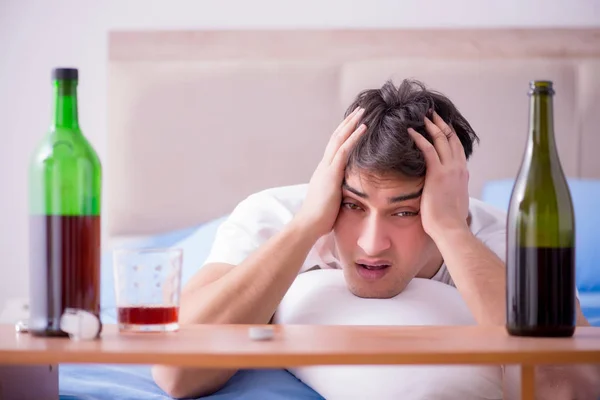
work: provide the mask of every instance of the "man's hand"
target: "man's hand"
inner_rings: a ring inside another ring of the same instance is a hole
[[[468,186],[468,174],[466,158],[463,147],[454,130],[445,123],[438,114],[434,112],[432,121],[425,117],[425,123],[426,129],[433,139],[434,145],[413,129],[409,127],[408,132],[424,155],[427,171],[421,201],[421,217],[424,230],[435,241],[447,231],[468,230],[467,220],[469,203]]]
[[[358,108],[348,115],[333,133],[325,150],[323,158],[313,174],[309,184],[307,195],[300,210],[295,217],[295,222],[307,226],[318,238],[331,231],[338,215],[341,202],[341,188],[349,152],[366,128],[364,124],[356,128],[358,122],[364,113],[364,109]]]

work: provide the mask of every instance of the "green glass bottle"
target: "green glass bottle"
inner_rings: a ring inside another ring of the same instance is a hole
[[[575,219],[570,190],[559,159],[554,136],[553,117],[553,84],[549,81],[532,81],[530,85],[530,125],[525,154],[511,196],[507,221],[506,296],[507,329],[510,335],[531,336],[569,337],[573,335],[576,321],[575,306],[576,291],[575,280]]]
[[[102,167],[96,152],[83,135],[78,122],[78,69],[58,68],[53,70],[54,104],[52,123],[49,130],[35,150],[29,166],[29,205],[30,217],[29,236],[30,240],[29,249],[30,310],[29,329],[34,335],[47,336],[63,336],[67,334],[60,329],[60,318],[67,307],[89,311],[99,317],[100,311],[100,271]]]

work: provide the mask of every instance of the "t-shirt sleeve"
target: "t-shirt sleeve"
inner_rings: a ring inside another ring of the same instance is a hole
[[[218,228],[209,254],[204,264],[215,263],[224,263],[234,265],[238,265],[284,227],[293,216],[291,212],[273,197],[262,193],[258,193],[250,196],[238,204],[229,216]]]

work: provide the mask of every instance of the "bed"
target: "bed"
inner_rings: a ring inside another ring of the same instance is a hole
[[[513,29],[509,30],[397,30],[213,31],[111,32],[109,38],[108,79],[108,120],[103,237],[102,294],[103,322],[115,322],[110,252],[114,247],[184,247],[184,281],[202,266],[217,227],[237,203],[255,191],[270,187],[307,182],[322,153],[323,147],[351,99],[363,88],[378,87],[387,79],[417,78],[452,98],[482,139],[469,164],[471,195],[504,208],[523,153],[527,129],[528,105],[526,93],[531,79],[553,79],[556,88],[555,111],[556,138],[563,166],[576,196],[577,219],[588,221],[578,227],[578,285],[585,313],[593,324],[600,325],[600,274],[592,267],[600,262],[600,254],[590,239],[600,223],[590,201],[600,194],[600,159],[595,154],[600,145],[600,29]],[[151,380],[148,366],[60,365],[60,399],[168,399]],[[208,399],[317,399],[323,397],[286,370],[240,371],[227,386]]]

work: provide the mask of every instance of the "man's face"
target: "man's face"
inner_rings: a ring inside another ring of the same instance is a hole
[[[405,178],[376,176],[352,170],[347,172],[342,194],[342,204],[333,231],[337,249],[348,288],[356,296],[368,298],[390,298],[400,293],[415,276],[430,278],[438,270],[443,260],[432,239],[424,232],[419,212],[420,208],[420,195],[424,180],[420,178]]]

